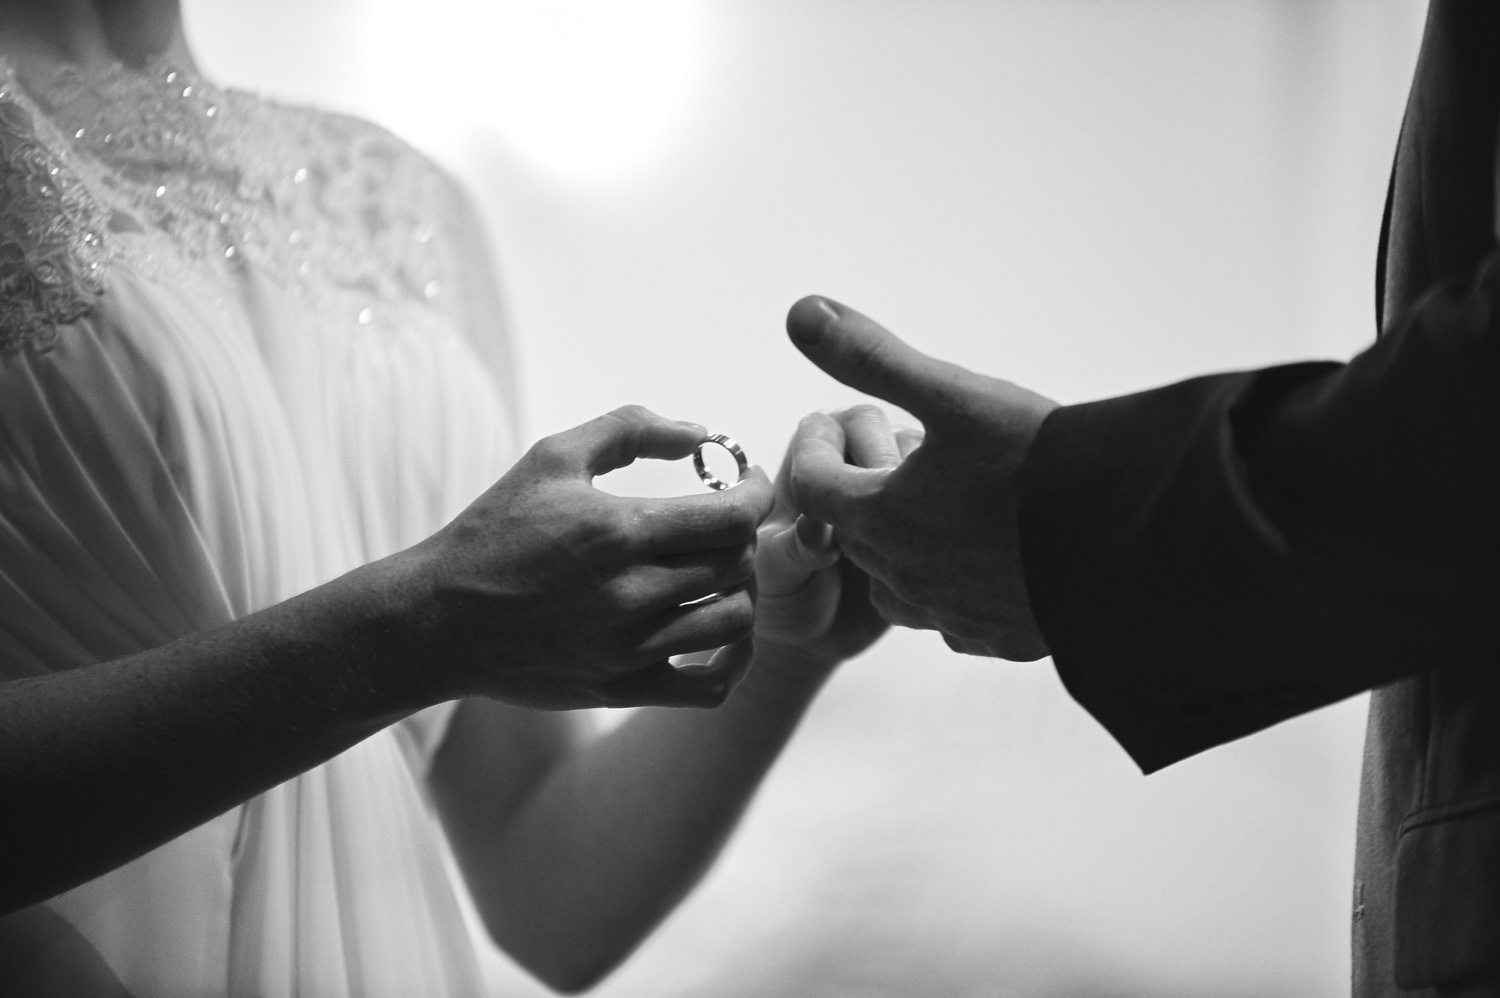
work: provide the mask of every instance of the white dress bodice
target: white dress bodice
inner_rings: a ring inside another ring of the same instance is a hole
[[[90,80],[69,69],[21,72],[0,62],[0,676],[14,678],[79,667],[143,650],[277,602],[427,536],[486,488],[512,461],[515,445],[502,330],[481,242],[458,190],[435,166],[381,129],[351,118],[275,104],[158,64]],[[48,902],[92,943],[137,996],[463,996],[479,994],[478,966],[423,787],[425,761],[443,732],[443,707],[410,719],[119,869]]]

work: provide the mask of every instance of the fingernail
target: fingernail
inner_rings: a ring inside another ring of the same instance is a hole
[[[679,420],[675,421],[680,425],[704,435],[708,435],[706,426],[690,421]]]
[[[838,314],[826,300],[819,298],[817,302],[818,315],[814,316],[809,315],[807,321],[800,321],[790,324],[788,332],[795,341],[803,345],[815,345],[820,341],[824,330],[829,323],[838,319]]]
[[[807,551],[821,553],[832,549],[834,533],[832,526],[805,515],[800,513],[795,525],[797,537]]]

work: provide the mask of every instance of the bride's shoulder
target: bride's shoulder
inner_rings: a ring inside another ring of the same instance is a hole
[[[323,260],[326,272],[338,283],[372,283],[390,289],[415,289],[415,298],[426,307],[440,309],[484,293],[486,253],[474,204],[461,183],[436,161],[381,125],[355,115],[257,98],[259,110],[240,105],[246,119],[262,118],[250,131],[265,138],[258,146],[267,149],[283,186],[268,182],[267,189],[286,192],[277,199],[291,222]]]
[[[96,199],[75,168],[65,137],[14,84],[0,66],[0,361],[23,350],[45,351],[55,339],[58,328],[88,313],[103,289],[105,207]]]
[[[463,196],[455,180],[431,158],[383,126],[353,114],[241,95],[241,99],[257,100],[278,139],[286,165],[297,176],[321,181],[325,204],[345,200],[374,203],[388,211],[448,214],[461,208]]]

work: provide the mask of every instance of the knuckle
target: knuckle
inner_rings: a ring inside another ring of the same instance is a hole
[[[620,406],[611,411],[609,415],[626,423],[635,424],[651,420],[653,414],[642,405],[632,403]]]
[[[545,467],[552,468],[564,463],[569,454],[570,449],[566,440],[562,434],[555,434],[543,438],[535,442],[529,450],[529,454],[533,460]]]
[[[609,435],[612,447],[632,451],[638,447],[642,429],[640,423],[631,417],[623,406],[597,418],[597,422],[605,428]]]
[[[635,588],[621,578],[612,578],[605,582],[599,591],[599,603],[596,620],[610,626],[611,622],[617,623],[623,619],[628,619],[638,612],[643,604]],[[607,671],[616,671],[623,667],[621,663],[603,663],[602,668]]]
[[[629,553],[638,550],[643,543],[647,531],[638,512],[633,509],[621,509],[613,512],[608,518],[608,526],[609,544],[612,550],[622,553]]]
[[[633,549],[635,536],[638,529],[629,513],[616,510],[605,510],[593,515],[579,517],[571,523],[566,534],[565,545],[576,558],[589,561],[603,560],[611,561]]]
[[[882,409],[871,403],[857,403],[844,410],[843,414],[850,422],[885,422],[885,416]]]
[[[801,417],[794,433],[793,443],[794,447],[797,442],[804,438],[817,436],[830,418],[827,414],[819,412],[812,412]]]
[[[600,417],[601,421],[613,424],[621,445],[630,452],[639,450],[644,436],[650,423],[654,420],[653,414],[642,406],[635,404],[628,404],[616,408]]]

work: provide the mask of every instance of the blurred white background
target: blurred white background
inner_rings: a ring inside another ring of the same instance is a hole
[[[807,292],[827,293],[872,314],[925,350],[1075,402],[1202,373],[1356,351],[1373,336],[1373,261],[1385,181],[1421,27],[1421,0],[258,0],[187,0],[188,26],[205,70],[222,82],[368,115],[410,138],[467,181],[492,233],[519,355],[524,423],[533,438],[631,400],[736,436],[754,459],[773,467],[799,415],[854,398],[801,360],[780,329],[787,305]],[[1145,777],[1063,692],[1050,667],[961,659],[928,634],[899,633],[845,669],[821,698],[710,879],[600,994],[611,998],[933,996],[1308,998],[1348,994],[1348,914],[1363,697]],[[679,463],[611,477],[614,489],[666,494],[699,487]],[[497,955],[491,966],[497,995],[545,993]]]

